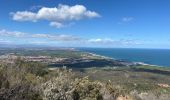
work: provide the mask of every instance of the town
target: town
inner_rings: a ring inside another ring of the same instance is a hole
[[[47,55],[23,55],[26,53],[30,52],[25,50],[24,52],[25,53],[21,55],[18,55],[14,53],[9,53],[9,52],[0,56],[0,62],[3,63],[13,63],[16,61],[14,60],[20,59],[27,62],[38,62],[50,65],[50,66],[57,67],[67,66],[70,67],[76,67],[76,66],[80,68],[89,67],[94,67],[98,66],[99,67],[114,66],[133,66],[141,64],[139,63],[131,62],[120,60],[116,60],[111,58],[98,55],[91,53],[85,52],[81,52],[78,57],[74,55],[70,57],[64,56],[51,56],[51,54]],[[61,51],[67,53],[71,52],[69,50],[67,50],[69,51]],[[72,51],[75,53],[80,53],[77,51]],[[55,51],[58,52],[58,50]],[[40,51],[43,52],[45,51]]]

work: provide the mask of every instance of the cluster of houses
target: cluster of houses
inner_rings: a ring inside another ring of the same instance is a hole
[[[89,61],[85,56],[81,58],[64,58],[58,57],[44,56],[18,56],[12,53],[4,55],[2,55],[0,57],[0,62],[10,63],[14,63],[15,60],[19,58],[22,60],[30,62],[32,61],[35,62],[39,62],[51,64],[64,63],[68,63],[72,64],[70,63],[85,62],[89,62]]]

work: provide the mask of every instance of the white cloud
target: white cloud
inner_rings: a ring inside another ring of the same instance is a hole
[[[36,38],[40,38],[49,39],[55,41],[66,41],[64,42],[71,41],[76,41],[81,39],[78,37],[73,36],[69,35],[60,34],[56,35],[46,34],[35,34],[30,37]]]
[[[135,19],[132,17],[123,17],[122,20],[124,22],[129,22]]]
[[[4,30],[0,30],[0,36],[8,36],[17,37],[21,37],[25,35],[26,34],[21,32],[15,31],[9,31],[2,29]]]
[[[93,11],[94,12],[90,11],[88,11],[84,14],[88,17],[91,18],[95,17],[99,17],[101,16],[97,13]]]
[[[131,45],[141,45],[142,43],[136,40],[123,39],[115,40],[107,38],[101,39],[103,38],[99,38],[95,39],[89,39],[87,42],[89,43],[103,45],[112,45],[115,46],[113,45],[119,46],[117,45],[121,46],[120,45],[124,46]]]
[[[66,27],[63,23],[55,22],[50,22],[50,26],[56,27],[57,28],[61,28]]]
[[[0,30],[0,36],[7,37],[22,38],[28,39],[32,38],[41,39],[39,38],[44,39],[46,39],[54,41],[62,41],[63,42],[76,41],[80,40],[80,38],[75,36],[62,34],[36,34],[26,33],[15,31],[9,31],[2,29],[4,30]]]
[[[44,41],[32,41],[28,43],[33,44],[39,45],[42,44],[40,45],[44,44],[48,44],[48,42]]]
[[[48,34],[35,34],[31,35],[31,37],[36,38],[48,38]]]
[[[88,42],[90,43],[101,44],[106,44],[115,42],[111,39],[104,39],[99,38],[95,39],[89,39]]]
[[[19,11],[15,13],[9,13],[11,14],[13,18],[11,19],[18,21],[29,21],[36,22],[37,18],[36,19],[36,14],[32,12],[26,11]]]
[[[2,39],[0,39],[0,44],[8,44],[13,42],[8,40]]]
[[[12,17],[13,20],[18,21],[31,21],[35,22],[39,20],[46,20],[50,21],[50,25],[59,28],[63,27],[63,23],[66,22],[72,21],[79,20],[87,18],[92,18],[99,17],[101,16],[97,13],[93,11],[87,10],[87,8],[85,6],[81,5],[70,6],[66,5],[59,4],[58,7],[51,8],[45,7],[40,8],[37,12],[25,11],[21,11],[13,12],[11,13]]]
[[[87,45],[98,46],[112,46],[110,47],[117,46],[127,46],[140,45],[142,44],[141,41],[132,39],[123,39],[115,40],[111,38],[92,38],[87,39],[71,35],[61,34],[43,34],[38,34],[26,33],[15,31],[0,30],[0,43],[13,43],[9,41],[12,40],[25,41],[29,41],[26,43],[38,44],[42,44],[59,43],[67,45],[80,45],[81,47],[81,44]]]
[[[56,40],[67,41],[76,41],[81,39],[78,37],[67,35],[58,35],[52,36],[52,34],[49,38]]]

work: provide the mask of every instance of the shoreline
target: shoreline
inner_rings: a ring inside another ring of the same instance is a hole
[[[126,62],[130,62],[136,65],[148,66],[152,66],[155,67],[153,66],[158,67],[165,67],[166,68],[168,66],[163,66],[151,64],[149,64],[142,62],[129,61],[117,59],[115,58],[109,57],[102,55],[98,54],[85,51],[85,52],[94,56],[97,56],[102,58],[105,59],[113,60]]]

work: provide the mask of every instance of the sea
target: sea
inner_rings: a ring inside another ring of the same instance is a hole
[[[140,62],[152,65],[156,65],[166,67],[170,67],[170,49],[143,49],[121,48],[78,48],[82,51],[93,53],[104,56],[110,57],[114,59],[127,61],[134,62]]]

